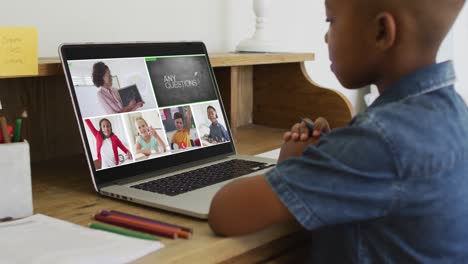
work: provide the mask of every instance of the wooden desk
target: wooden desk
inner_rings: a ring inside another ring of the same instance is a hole
[[[152,218],[193,228],[195,234],[190,240],[180,239],[174,240],[162,238],[161,241],[166,247],[140,259],[135,263],[253,263],[261,261],[271,260],[286,254],[291,250],[301,247],[306,239],[305,233],[299,233],[300,228],[294,224],[278,225],[251,235],[234,238],[225,238],[214,235],[206,221],[186,217],[147,207],[116,200],[101,196],[94,192],[84,158],[80,156],[73,160],[69,159],[57,161],[50,161],[42,162],[33,166],[32,177],[33,186],[34,212],[44,214],[78,224],[83,225],[93,222],[92,216],[99,211],[105,209],[112,209]]]
[[[212,263],[216,262],[247,263],[271,260],[283,255],[286,251],[300,247],[305,238],[296,225],[279,225],[249,236],[234,238],[222,238],[214,236],[205,221],[198,220],[99,196],[93,190],[82,150],[81,142],[63,73],[57,59],[41,59],[39,66],[39,76],[32,77],[14,76],[0,80],[0,98],[10,119],[19,114],[21,106],[28,106],[29,116],[26,137],[31,143],[31,158],[34,162],[32,172],[34,207],[35,213],[41,213],[83,225],[89,223],[93,214],[102,209],[114,209],[176,223],[194,228],[195,234],[192,240],[162,240],[167,247],[144,258],[138,263]],[[242,154],[257,154],[280,146],[282,133],[302,116],[316,117],[325,116],[333,127],[344,126],[351,118],[351,106],[345,97],[334,91],[320,87],[311,81],[305,71],[304,61],[313,60],[313,54],[246,54],[215,54],[210,57],[230,123],[234,129],[238,152]]]

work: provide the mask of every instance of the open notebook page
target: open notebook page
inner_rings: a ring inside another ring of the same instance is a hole
[[[1,252],[0,263],[36,263],[40,264],[63,263],[127,263],[159,249],[164,246],[161,242],[139,239],[88,228],[40,214],[37,214],[20,220],[4,223],[0,223],[0,246]]]

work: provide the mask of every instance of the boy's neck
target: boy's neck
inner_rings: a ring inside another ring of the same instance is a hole
[[[421,52],[405,52],[398,56],[391,56],[387,63],[381,63],[384,65],[380,71],[381,72],[380,77],[376,79],[375,86],[376,84],[381,95],[389,86],[406,76],[412,73],[421,68],[432,65],[436,63],[436,52],[425,56],[421,56]]]

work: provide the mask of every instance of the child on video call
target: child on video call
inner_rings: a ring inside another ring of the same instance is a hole
[[[277,166],[265,175],[238,179],[224,186],[215,196],[210,208],[209,223],[215,232],[222,235],[240,235],[257,231],[276,223],[296,221],[307,230],[314,230],[310,247],[310,263],[468,263],[468,142],[468,107],[454,89],[455,73],[451,62],[436,63],[436,56],[440,46],[464,4],[465,0],[326,0],[325,5],[329,29],[325,36],[331,62],[331,69],[344,87],[354,89],[376,84],[381,95],[366,111],[357,115],[346,127],[329,131],[326,119],[318,119],[312,135],[304,122],[295,125],[286,133]],[[316,145],[310,144],[310,137],[323,134]]]
[[[148,125],[145,119],[141,117],[137,117],[135,120],[135,126],[139,134],[136,139],[135,149],[137,154],[141,153],[147,156],[154,154],[162,153],[166,151],[166,147],[163,141],[154,128]]]
[[[104,109],[107,114],[121,113],[126,112],[130,112],[135,110],[143,106],[144,102],[136,102],[134,99],[130,101],[128,105],[123,106],[118,90],[112,86],[113,82],[111,73],[109,68],[104,62],[98,62],[93,65],[93,70],[92,77],[94,85],[99,88],[98,95],[98,99],[101,105]]]
[[[192,146],[190,140],[191,117],[191,110],[189,106],[187,106],[187,116],[186,121],[187,119],[185,126],[184,125],[183,115],[182,114],[178,112],[174,113],[173,117],[176,130],[172,137],[171,142],[172,143],[177,145],[178,149],[184,149]]]
[[[90,119],[85,119],[85,121],[89,129],[90,129],[96,140],[96,147],[97,157],[101,164],[101,169],[113,167],[119,164],[118,149],[119,148],[127,155],[127,159],[132,159],[131,152],[124,146],[119,138],[114,134],[112,130],[112,124],[108,119],[104,118],[99,121],[99,130],[96,129]]]
[[[230,141],[230,139],[229,135],[227,131],[218,121],[218,116],[216,110],[213,106],[211,106],[211,105],[207,107],[207,114],[208,118],[211,122],[211,124],[209,128],[210,130],[208,137],[211,143],[217,143],[221,142]]]

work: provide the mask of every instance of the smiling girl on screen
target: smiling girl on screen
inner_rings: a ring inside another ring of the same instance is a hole
[[[146,156],[153,154],[162,153],[166,151],[166,148],[164,142],[153,127],[148,125],[145,119],[141,117],[137,117],[135,120],[135,126],[137,130],[139,135],[137,136],[135,148],[137,154],[140,153],[144,154]]]
[[[119,148],[126,153],[128,159],[132,159],[131,152],[127,149],[116,135],[112,131],[112,124],[108,119],[104,118],[99,121],[99,130],[96,129],[90,119],[84,119],[87,125],[96,139],[96,147],[97,157],[101,164],[101,169],[113,167],[119,164],[118,149]]]
[[[112,76],[108,66],[102,62],[98,62],[93,65],[93,70],[92,77],[94,85],[99,88],[98,95],[98,99],[101,105],[104,109],[107,114],[121,113],[126,112],[130,112],[135,110],[143,106],[144,102],[139,102],[137,103],[134,99],[130,101],[128,105],[124,106],[123,105],[117,88],[112,87]]]

